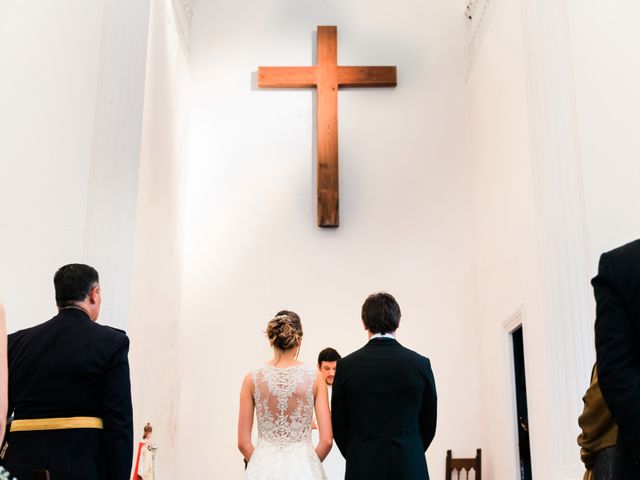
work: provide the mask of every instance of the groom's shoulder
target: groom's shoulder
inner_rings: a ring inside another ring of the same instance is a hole
[[[353,368],[357,369],[360,364],[368,358],[371,352],[367,344],[349,354],[345,356],[338,360],[337,365],[340,369],[344,371]]]
[[[415,362],[420,364],[424,364],[425,362],[430,363],[430,362],[429,358],[409,348],[402,346],[401,347],[402,351],[405,356],[409,359]]]
[[[398,343],[396,343],[393,347],[387,351],[390,356],[401,358],[404,361],[406,361],[423,364],[430,361],[427,357]],[[358,362],[358,361],[371,355],[375,348],[368,343],[359,349],[347,355],[337,362],[340,365],[350,365]]]
[[[359,349],[341,358],[338,362],[339,365],[348,365],[362,357],[365,351],[366,347],[366,345]]]

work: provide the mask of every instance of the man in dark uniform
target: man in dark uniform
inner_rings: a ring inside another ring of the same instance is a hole
[[[370,339],[364,347],[338,361],[333,385],[332,406],[332,422],[335,441],[346,460],[345,480],[429,480],[429,475],[424,454],[436,434],[437,398],[434,379],[429,359],[400,345],[395,339],[395,333],[400,321],[400,307],[392,296],[386,293],[377,293],[368,297],[362,308],[362,319]]]
[[[640,480],[640,239],[628,244],[602,255],[600,260],[598,274],[592,281],[597,306],[595,327],[598,379],[603,397],[618,427],[615,473],[616,480]]]
[[[13,413],[13,420],[6,440],[0,453],[3,465],[20,480],[30,480],[40,472],[47,479],[45,471],[49,472],[51,480],[129,480],[133,451],[132,408],[128,357],[129,340],[124,332],[96,323],[100,311],[101,297],[98,273],[90,265],[72,264],[60,268],[54,278],[58,314],[47,322],[10,335],[8,341],[9,388],[9,414]]]

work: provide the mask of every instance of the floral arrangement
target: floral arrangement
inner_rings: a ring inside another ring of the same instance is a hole
[[[11,479],[10,474],[7,470],[2,467],[0,467],[0,480],[18,480],[14,477],[12,478]]]

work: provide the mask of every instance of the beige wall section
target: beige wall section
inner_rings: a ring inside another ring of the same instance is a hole
[[[11,0],[3,3],[0,18],[0,143],[0,211],[2,218],[0,225],[0,294],[7,310],[7,327],[10,332],[36,324],[53,316],[55,312],[53,273],[62,264],[82,260],[85,240],[85,225],[99,66],[104,2],[100,0],[69,1],[63,10],[56,2],[27,2]]]
[[[67,0],[63,3],[8,0],[2,4],[0,20],[0,106],[0,140],[2,151],[0,155],[0,212],[2,216],[0,262],[4,274],[0,276],[0,295],[7,306],[9,331],[31,326],[53,316],[55,309],[52,278],[56,269],[65,263],[82,262],[95,266],[101,274],[104,300],[100,321],[124,329],[128,322],[131,266],[147,35],[149,0],[133,2],[126,0]]]
[[[184,148],[186,132],[185,109],[189,104],[184,95],[188,84],[188,47],[172,0],[152,1],[151,12],[144,110],[133,268],[130,338],[136,445],[142,435],[143,426],[150,421],[154,428],[153,442],[160,446],[155,462],[160,479],[185,478],[176,471],[176,455],[184,447],[179,443],[178,414],[182,374],[178,370],[178,338],[181,319],[182,258],[181,200],[183,193]]]

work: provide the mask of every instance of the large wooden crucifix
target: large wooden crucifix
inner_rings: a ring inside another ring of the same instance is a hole
[[[317,65],[309,67],[258,67],[258,86],[265,88],[307,88],[316,87],[317,91],[317,222],[320,227],[337,227],[339,223],[338,136],[338,87],[343,86],[359,86],[370,87],[397,86],[396,66],[377,67],[373,66],[337,66],[337,26],[317,26]]]

